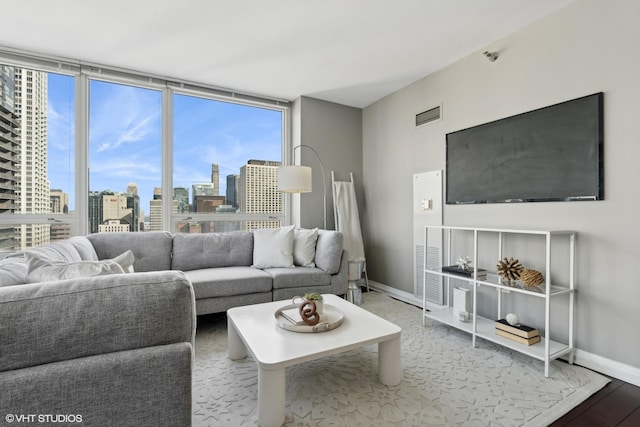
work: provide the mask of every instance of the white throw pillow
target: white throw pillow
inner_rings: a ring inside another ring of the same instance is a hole
[[[123,274],[128,271],[133,271],[133,253],[129,250],[115,258],[97,261],[85,261],[71,262],[55,261],[32,254],[26,252],[25,257],[27,261],[27,283],[35,283],[47,281],[69,279],[81,277],[87,277],[112,274]]]
[[[116,257],[112,259],[124,269],[124,273],[132,273],[135,271],[133,266],[135,259],[133,252],[130,250],[128,250]]]
[[[259,229],[253,230],[254,241],[253,258],[253,267],[263,269],[263,268],[286,267],[293,267],[293,254],[294,226],[271,229]]]
[[[295,231],[293,247],[293,253],[294,265],[306,267],[315,267],[314,258],[315,260],[315,251],[318,234],[318,228],[312,229],[296,229]]]

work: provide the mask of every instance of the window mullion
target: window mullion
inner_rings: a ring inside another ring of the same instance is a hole
[[[75,100],[76,104],[75,115],[75,146],[76,150],[75,159],[75,202],[77,229],[80,234],[87,234],[89,230],[89,184],[88,161],[89,127],[89,78],[85,75],[80,75],[75,77]]]
[[[173,121],[173,92],[170,88],[165,87],[162,92],[162,188],[162,224],[164,230],[173,231],[174,225],[171,217],[173,212]]]

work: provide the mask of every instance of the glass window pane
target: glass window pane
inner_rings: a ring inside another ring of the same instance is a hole
[[[283,112],[279,111],[184,95],[174,95],[173,179],[174,213],[211,214],[211,220],[175,221],[176,232],[211,232],[268,227],[278,227],[281,222],[272,215],[282,213],[282,194],[277,191],[277,169],[281,162],[283,138],[282,129]],[[240,221],[215,218],[223,214],[260,214],[255,220]]]
[[[90,84],[89,143],[89,229],[90,233],[103,232],[162,230],[161,200],[162,160],[161,143],[162,95],[160,91],[125,85],[92,80]]]
[[[0,214],[23,214],[47,216],[52,213],[63,214],[73,211],[75,136],[74,122],[75,112],[75,90],[74,77],[4,65],[0,65]],[[12,251],[40,245],[56,239],[60,235],[69,234],[70,224],[58,224],[54,233],[48,224],[42,224],[43,220],[34,220],[21,225],[0,225],[0,251]]]

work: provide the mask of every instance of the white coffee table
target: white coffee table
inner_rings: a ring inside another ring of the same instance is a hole
[[[329,331],[314,333],[302,333],[285,330],[277,325],[274,313],[283,306],[290,304],[289,300],[232,308],[227,311],[228,329],[228,355],[233,361],[247,356],[247,350],[251,352],[258,365],[258,419],[261,427],[280,427],[285,421],[285,389],[286,367],[375,343],[378,343],[378,378],[384,385],[395,385],[402,381],[400,347],[401,328],[335,295],[323,295],[324,303],[339,308],[344,314],[344,321],[338,328]]]

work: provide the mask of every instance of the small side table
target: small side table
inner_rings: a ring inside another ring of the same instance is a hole
[[[348,281],[347,300],[352,303],[358,306],[362,304],[362,291],[359,285],[359,280]]]

